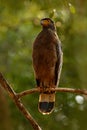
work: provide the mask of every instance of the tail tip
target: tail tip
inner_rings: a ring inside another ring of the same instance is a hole
[[[39,102],[38,107],[39,111],[44,115],[52,113],[52,112],[54,108],[54,102]]]

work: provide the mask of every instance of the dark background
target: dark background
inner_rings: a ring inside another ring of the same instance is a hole
[[[48,17],[52,18],[56,24],[58,34],[61,41],[64,55],[64,59],[62,72],[59,87],[65,87],[74,88],[87,89],[87,1],[85,0],[45,0],[0,0],[0,70],[16,92],[19,92],[28,89],[35,88],[35,83],[34,74],[32,64],[32,46],[33,42],[37,35],[41,31],[40,20],[41,18]],[[25,105],[31,114],[37,121],[41,127],[45,130],[87,130],[87,97],[73,94],[69,93],[62,93],[58,92],[60,93],[56,93],[56,100],[55,109],[53,113],[47,116],[41,115],[38,111],[38,94],[33,94],[26,96],[22,99]],[[19,111],[5,91],[0,88],[0,130],[32,130],[31,126],[25,118]]]

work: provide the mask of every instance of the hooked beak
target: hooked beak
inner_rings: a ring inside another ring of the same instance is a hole
[[[41,25],[44,26],[48,26],[49,24],[48,20],[41,20]]]

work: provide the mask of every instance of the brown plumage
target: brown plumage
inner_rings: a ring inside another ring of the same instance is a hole
[[[39,98],[39,102],[38,106],[39,110],[42,114],[48,114],[52,112],[54,107],[55,99],[55,92],[50,91],[50,88],[54,88],[58,86],[59,82],[60,76],[62,65],[62,56],[61,43],[57,35],[55,25],[53,21],[49,18],[45,18],[41,20],[42,30],[37,37],[34,42],[33,47],[33,68],[34,66],[35,75],[37,86],[38,87],[42,88],[42,92],[40,94]]]

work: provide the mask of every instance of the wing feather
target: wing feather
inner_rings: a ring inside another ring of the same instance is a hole
[[[57,43],[56,46],[57,60],[55,67],[55,85],[57,85],[58,86],[61,72],[63,60],[63,55],[61,47],[61,43]]]

